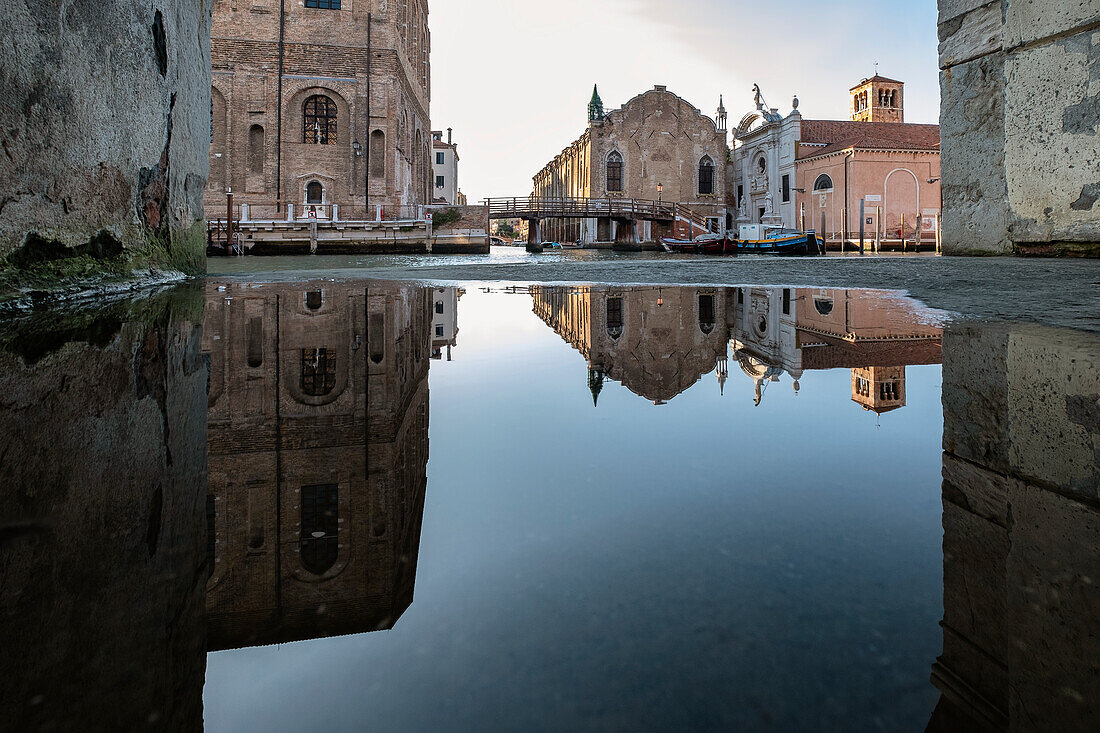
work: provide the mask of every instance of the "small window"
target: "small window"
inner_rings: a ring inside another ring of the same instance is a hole
[[[329,348],[318,348],[316,349],[301,349],[302,358],[300,384],[303,393],[308,396],[319,397],[329,395],[336,387],[336,356]]]
[[[341,0],[305,0],[305,7],[309,8],[338,10],[341,9]]]
[[[441,188],[445,187],[445,176],[436,176],[435,181],[435,188]]]
[[[385,133],[381,130],[376,130],[371,133],[369,144],[370,170],[370,175],[375,178],[381,178],[385,176],[385,164],[386,160],[385,141]]]
[[[263,365],[263,325],[262,318],[258,317],[253,317],[249,319],[247,330],[247,363],[250,368],[257,368]]]
[[[445,154],[441,152],[436,154],[436,164],[441,165],[445,164]]]
[[[302,486],[300,504],[300,549],[302,565],[310,572],[317,575],[323,574],[334,565],[338,557],[338,529],[339,525],[338,508],[338,486],[334,484]]]
[[[701,331],[705,334],[709,334],[713,331],[715,326],[714,299],[713,295],[708,294],[699,296],[699,324]]]
[[[765,173],[767,169],[767,163],[766,158],[760,157],[757,162],[758,171],[761,173]]]
[[[714,165],[713,161],[709,156],[705,156],[699,163],[699,188],[698,190],[700,195],[714,195]]]
[[[610,192],[623,192],[623,157],[617,152],[613,152],[608,156],[607,163],[607,190]]]
[[[622,297],[612,297],[607,299],[606,307],[607,327],[609,334],[614,338],[621,336],[623,329]]]
[[[435,314],[444,314],[444,303],[441,301],[437,301],[435,304]]]
[[[444,327],[442,326],[437,326],[436,329],[436,337],[439,338],[443,338],[444,336]]]
[[[826,174],[822,174],[816,179],[813,190],[816,192],[827,192],[833,190],[833,182],[830,176]]]
[[[264,128],[259,125],[251,125],[249,132],[249,169],[251,173],[258,174],[262,174],[264,169]]]
[[[305,297],[305,303],[307,308],[312,311],[320,309],[323,303],[323,295],[322,291],[309,291]]]
[[[791,289],[783,289],[782,311],[784,315],[791,315],[791,307],[792,293]]]
[[[790,179],[790,175],[783,175],[781,181],[782,203],[789,203],[791,199],[790,196],[791,192]]]
[[[303,143],[328,145],[337,143],[337,123],[338,109],[336,103],[328,97],[323,95],[315,95],[307,99],[303,108]]]

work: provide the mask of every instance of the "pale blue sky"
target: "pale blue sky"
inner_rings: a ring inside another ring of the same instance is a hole
[[[592,84],[597,83],[608,110],[661,83],[713,117],[720,94],[724,94],[732,125],[752,108],[752,84],[759,83],[770,105],[788,113],[794,93],[800,97],[800,110],[806,118],[846,119],[849,87],[873,73],[876,60],[881,74],[906,82],[906,121],[937,123],[939,105],[935,0],[878,2],[793,0],[767,2],[740,0],[519,0],[437,0],[431,4],[433,98],[432,121],[435,129],[453,128],[460,155],[460,185],[472,203],[488,195],[527,195],[533,174],[583,132]]]

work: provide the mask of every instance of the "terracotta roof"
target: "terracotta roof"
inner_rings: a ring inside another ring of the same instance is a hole
[[[880,75],[876,75],[868,79],[865,79],[855,86],[851,87],[850,92],[865,85],[872,82],[880,82],[898,84],[904,84],[901,81],[887,78]]]
[[[433,148],[438,149],[452,149],[453,145],[442,141],[433,139]]]
[[[801,143],[811,145],[824,145],[806,149],[801,152],[800,159],[836,153],[852,147],[875,150],[940,150],[940,125],[878,122],[865,122],[818,120],[803,120],[801,124]]]

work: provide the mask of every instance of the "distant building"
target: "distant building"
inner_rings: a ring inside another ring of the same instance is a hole
[[[446,349],[446,361],[451,361],[453,347],[457,345],[457,336],[459,331],[457,314],[459,301],[465,291],[456,287],[434,288],[432,294],[433,303],[432,320],[432,348],[431,359],[443,359],[443,350]]]
[[[734,132],[735,145],[730,186],[739,223],[761,223],[815,230],[830,240],[858,237],[860,202],[864,201],[864,229],[868,240],[922,237],[932,241],[940,208],[940,141],[938,125],[904,123],[904,83],[877,76],[864,80],[850,90],[850,121],[804,120],[794,99],[792,112],[783,117],[776,108],[769,108],[757,89],[756,110],[745,115]]]
[[[341,218],[362,217],[368,207],[417,207],[431,202],[430,84],[428,2],[423,0],[394,3],[309,0],[291,3],[214,3],[211,46],[212,77],[210,173],[204,196],[208,218],[225,217],[226,190],[232,188],[237,204],[249,204],[254,217],[285,217],[286,204],[320,218],[331,216],[333,204],[339,206]]]
[[[445,141],[442,131],[433,131],[433,161],[434,183],[432,204],[446,204],[454,206],[465,205],[465,198],[458,189],[458,168],[459,156],[457,150],[457,145],[453,143],[452,134],[452,129],[448,128]]]
[[[726,222],[726,166],[729,154],[726,138],[726,112],[721,104],[714,120],[663,86],[657,86],[607,113],[596,88],[588,107],[588,129],[533,177],[533,195],[539,197],[630,198],[679,203],[691,208],[713,231],[720,231]],[[614,241],[613,222],[605,217],[582,220],[545,220],[542,231],[545,240],[595,242]],[[649,241],[669,232],[653,231],[647,222],[641,238]]]

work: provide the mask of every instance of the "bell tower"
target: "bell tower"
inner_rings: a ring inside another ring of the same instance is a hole
[[[850,115],[852,121],[904,123],[904,110],[903,101],[904,83],[877,75],[869,79],[865,79],[850,90]]]

